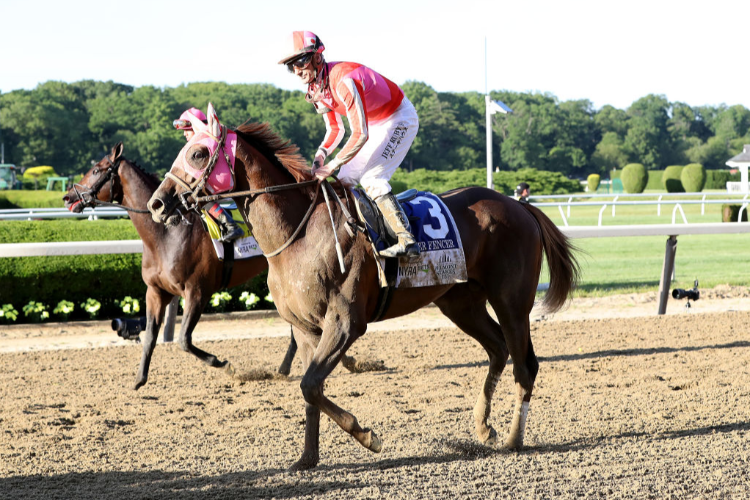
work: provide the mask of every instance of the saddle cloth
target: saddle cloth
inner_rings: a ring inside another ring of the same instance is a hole
[[[429,192],[412,192],[410,197],[403,198],[399,194],[399,200],[409,220],[411,228],[420,248],[420,256],[414,260],[404,256],[397,259],[379,257],[381,271],[381,286],[394,286],[398,288],[412,288],[466,282],[468,278],[462,242],[453,217],[447,207],[439,197]],[[386,248],[388,236],[378,234],[375,228],[380,224],[374,224],[366,220],[368,235],[376,251]],[[398,267],[395,278],[385,276],[386,270],[393,267],[388,261],[398,261]],[[358,201],[357,205],[361,218],[365,219],[361,205],[364,193],[357,190],[353,190]],[[370,208],[376,204],[371,203]]]
[[[241,260],[262,255],[262,253],[257,242],[250,232],[246,224],[242,222],[242,217],[237,210],[231,209],[224,207],[224,209],[229,211],[236,222],[242,228],[245,233],[245,237],[236,239],[232,242],[234,250],[234,260]],[[220,241],[221,234],[220,229],[216,221],[203,210],[203,215],[202,219],[211,237],[213,245],[219,260],[223,261],[225,257],[225,249],[224,242]]]

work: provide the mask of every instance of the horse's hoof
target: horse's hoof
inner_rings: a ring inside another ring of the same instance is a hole
[[[234,367],[231,363],[227,362],[226,361],[224,366],[223,367],[224,372],[231,377],[235,377],[236,373],[236,371]]]
[[[303,454],[303,456],[289,468],[289,472],[297,472],[311,469],[317,466],[318,462],[318,457],[310,455]]]
[[[368,428],[367,432],[369,444],[365,445],[365,447],[375,453],[380,453],[382,450],[382,442],[372,430]]]
[[[498,440],[497,433],[494,428],[490,427],[489,430],[488,437],[484,440],[482,444],[486,446],[494,446],[496,445]]]
[[[509,438],[505,443],[503,447],[504,449],[518,451],[522,449],[523,447],[523,442],[518,442],[518,440]]]
[[[133,390],[137,390],[136,391],[146,384],[147,381],[145,380],[138,380],[133,387]]]

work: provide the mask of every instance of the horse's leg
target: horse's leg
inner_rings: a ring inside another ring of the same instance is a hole
[[[330,303],[328,317],[337,318],[333,321],[327,318],[321,339],[313,355],[312,360],[302,379],[300,386],[306,402],[319,409],[366,448],[376,453],[381,451],[382,445],[380,440],[372,430],[361,428],[355,416],[339,407],[324,395],[323,390],[325,380],[339,362],[353,341],[362,333],[356,330],[356,322],[348,312],[344,314],[351,319],[344,324],[341,320],[343,315],[333,311],[333,307]],[[306,438],[306,447],[303,453],[303,458],[311,451],[310,444]],[[312,424],[309,420],[306,424],[306,436],[313,433],[312,429],[307,429]],[[317,450],[314,457],[317,464]],[[317,436],[317,424],[314,432]],[[344,304],[342,308],[350,306]]]
[[[290,374],[291,364],[297,351],[298,347],[297,343],[294,337],[294,332],[293,327],[291,327],[290,342],[285,356],[278,370],[278,373],[287,376]]]
[[[488,422],[491,411],[491,403],[499,379],[506,365],[509,353],[500,326],[489,315],[486,308],[486,297],[484,291],[477,285],[473,283],[467,283],[461,285],[457,285],[435,302],[442,312],[450,319],[463,331],[476,340],[483,346],[489,357],[489,367],[488,372],[474,408],[475,429],[480,441],[486,445],[494,445],[497,440],[497,433]]]
[[[315,467],[319,461],[319,437],[320,409],[306,401],[305,406],[306,417],[304,449],[301,457],[290,469],[294,471],[305,470]],[[313,354],[317,346],[317,337],[301,332],[299,329],[293,330],[292,335],[295,342],[299,349],[304,371],[306,372],[312,361]]]
[[[146,308],[147,324],[144,333],[142,356],[135,383],[134,390],[137,390],[147,382],[150,363],[153,352],[155,348],[160,328],[163,321],[166,308],[173,296],[162,290],[152,286],[148,286],[146,296]]]
[[[523,444],[529,405],[536,376],[538,372],[539,365],[533,349],[530,333],[529,313],[533,304],[534,291],[523,294],[522,286],[512,290],[506,290],[506,294],[500,294],[494,297],[490,297],[489,301],[497,315],[505,337],[505,341],[513,361],[513,370],[517,391],[517,397],[509,433],[504,447],[512,449],[520,449]],[[530,297],[528,306],[519,303],[518,297]]]
[[[224,367],[230,375],[234,375],[234,369],[231,364],[226,361],[221,361],[214,355],[195,347],[192,342],[192,334],[195,327],[201,316],[205,305],[201,299],[200,294],[188,293],[185,298],[185,308],[182,317],[182,322],[179,337],[179,344],[181,349],[192,354],[208,365],[213,367],[220,368]]]

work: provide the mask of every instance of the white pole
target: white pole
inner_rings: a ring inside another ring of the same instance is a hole
[[[494,189],[492,177],[492,114],[490,110],[490,95],[485,95],[486,121],[486,139],[487,161],[487,188]]]
[[[493,189],[494,187],[492,177],[492,114],[490,110],[490,98],[488,90],[487,77],[487,40],[485,36],[485,100],[486,122],[486,132],[487,136],[486,139],[487,161],[487,189]]]

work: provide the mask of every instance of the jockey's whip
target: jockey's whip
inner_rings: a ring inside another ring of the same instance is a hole
[[[332,225],[335,241],[335,246],[342,274],[345,274],[346,270],[345,268],[342,249],[338,239],[337,233],[333,216],[330,204],[328,193],[326,187],[328,186],[323,186],[322,190],[324,195],[325,201],[329,214]],[[325,180],[321,182],[328,183]]]

